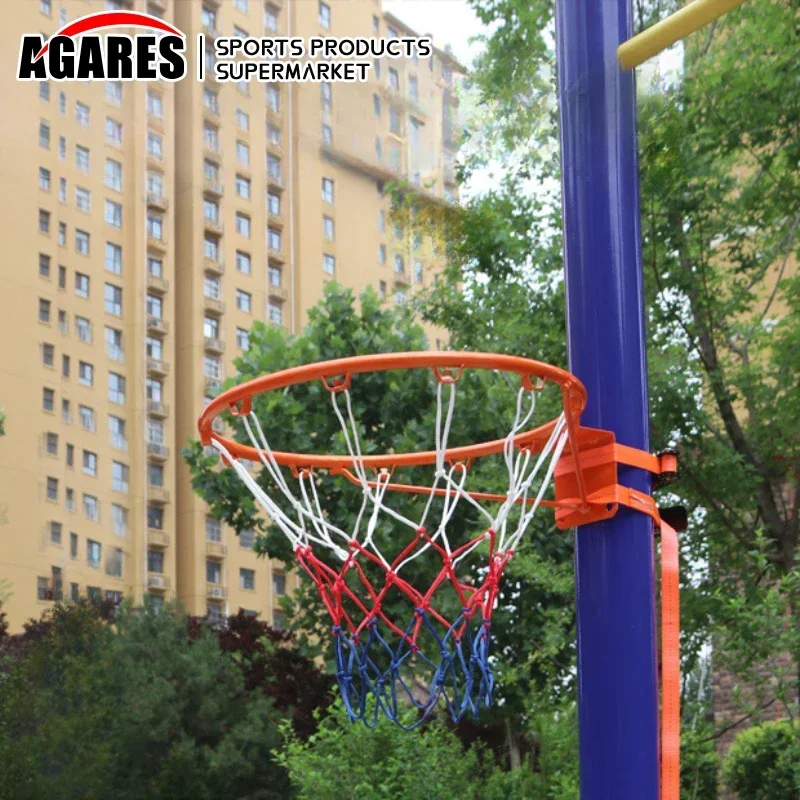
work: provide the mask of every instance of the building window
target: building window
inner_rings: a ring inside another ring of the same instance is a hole
[[[238,309],[250,314],[251,312],[252,297],[250,293],[237,289],[236,294],[236,305]]]
[[[163,277],[163,260],[160,258],[152,257],[148,256],[147,261],[147,268],[148,274],[159,278]]]
[[[74,445],[67,443],[65,450],[65,458],[66,466],[70,468],[74,468]]]
[[[241,109],[236,108],[236,122],[239,129],[245,131],[249,131],[249,115]]]
[[[255,533],[251,528],[240,532],[238,536],[240,547],[247,549],[253,549],[255,540]]]
[[[78,272],[75,272],[75,292],[77,296],[84,298],[88,298],[90,293],[90,281],[89,276]]]
[[[214,261],[219,261],[219,241],[218,237],[207,235],[204,238],[204,256]]]
[[[247,330],[236,327],[236,343],[238,348],[243,349],[247,349],[249,346],[249,334]]]
[[[122,316],[122,288],[106,283],[104,288],[105,312],[118,316]]]
[[[274,216],[280,216],[281,212],[280,196],[270,192],[267,197],[268,214]]]
[[[110,557],[106,565],[106,574],[107,574],[113,577],[121,578],[123,573],[123,550],[116,548],[111,551]],[[121,600],[121,594],[118,592],[106,592],[106,599],[109,599],[109,595],[119,595]]]
[[[58,198],[61,203],[67,203],[67,183],[66,179],[62,177],[63,178],[59,178]]]
[[[387,285],[385,281],[379,281],[379,296],[382,300],[386,298],[387,290]]]
[[[163,573],[163,563],[164,561],[162,552],[157,550],[148,550],[147,555],[147,568],[148,572],[159,574]]]
[[[44,122],[40,122],[39,129],[39,146],[45,149],[50,149],[50,127],[48,123]]]
[[[47,577],[37,577],[37,600],[42,601],[53,600],[53,595],[50,583],[50,579]],[[40,0],[40,3],[43,3],[47,0]]]
[[[79,368],[78,379],[80,384],[87,387],[93,385],[93,365],[83,361],[79,361]]]
[[[270,228],[268,230],[268,246],[271,252],[280,252],[282,248],[282,236],[280,231],[276,229]]]
[[[234,0],[233,4],[235,8],[243,13],[247,14],[249,9],[249,0]]]
[[[75,108],[76,114],[76,120],[82,127],[88,127],[90,119],[90,110],[88,106],[83,103],[78,101]]]
[[[69,330],[68,327],[67,312],[63,310],[58,310],[58,325],[60,333],[64,334],[68,334]]]
[[[48,279],[50,278],[51,266],[51,259],[48,255],[40,253],[39,256],[39,273],[40,277]]]
[[[397,70],[393,68],[389,68],[388,72],[389,78],[389,84],[392,89],[399,91],[400,87],[399,78],[399,74]]]
[[[110,117],[105,117],[105,131],[106,141],[112,145],[121,146],[122,142],[122,124]]]
[[[114,448],[122,451],[127,450],[126,429],[126,425],[125,420],[113,415],[109,415],[108,421],[109,435],[110,442]]]
[[[76,229],[75,234],[75,248],[77,252],[88,256],[90,249],[90,236],[88,232]]]
[[[163,157],[163,140],[161,136],[152,132],[148,132],[147,139],[147,153],[160,159]]]
[[[39,98],[45,101],[49,101],[50,97],[50,85],[47,81],[39,82]]]
[[[45,450],[47,454],[57,456],[58,448],[58,434],[53,432],[47,432],[44,437],[45,441]]]
[[[245,199],[250,199],[251,187],[251,180],[237,174],[235,180],[236,194]]]
[[[272,576],[273,594],[277,596],[284,596],[286,593],[286,576],[283,572],[273,571]]]
[[[373,93],[373,110],[376,117],[380,118],[381,114],[381,101],[380,97],[377,93]]]
[[[62,421],[70,425],[72,421],[71,407],[69,399],[62,399]]]
[[[206,561],[206,582],[213,584],[221,584],[221,567],[219,563],[214,561]]]
[[[221,372],[221,363],[218,357],[206,354],[204,357],[204,376],[211,379],[218,380],[222,377]]]
[[[206,517],[205,526],[206,540],[210,542],[221,542],[222,538],[222,530],[220,521],[211,517]]]
[[[122,222],[122,204],[106,199],[105,202],[105,222],[110,225],[117,228],[121,228]]]
[[[42,361],[44,365],[53,367],[54,363],[54,354],[55,350],[54,345],[46,343],[42,343]]]
[[[157,118],[162,119],[163,117],[163,98],[161,94],[148,90],[147,93],[146,105],[148,114]]]
[[[163,196],[163,175],[158,172],[148,171],[146,180],[147,192],[150,194],[158,196]]]
[[[122,99],[122,82],[117,80],[115,81],[107,81],[105,87],[105,95],[107,102],[117,106],[121,105]]]
[[[219,115],[219,105],[217,93],[208,87],[204,87],[203,98],[204,107],[215,115]],[[204,8],[203,11],[204,25],[206,24],[205,19],[206,12],[213,15],[214,12],[211,12]]]
[[[65,161],[67,156],[66,153],[66,139],[64,136],[60,136],[58,146],[58,157],[60,161]]]
[[[149,464],[147,469],[148,483],[150,486],[157,487],[163,487],[164,483],[164,469],[162,465],[156,464]]]
[[[278,32],[278,16],[275,10],[267,8],[264,13],[264,25],[266,29],[272,32]]]
[[[325,202],[332,203],[334,202],[334,181],[328,178],[322,178],[322,198]]]
[[[219,148],[219,141],[218,128],[215,126],[208,123],[204,123],[204,144],[207,149],[216,152]]]
[[[105,250],[105,269],[110,272],[118,275],[121,274],[122,268],[122,250],[120,246],[106,241]]]
[[[87,563],[90,567],[97,568],[99,567],[101,559],[102,547],[100,543],[91,539],[87,539]]]
[[[329,29],[331,24],[331,13],[330,6],[326,3],[320,0],[318,10],[318,16],[319,24],[324,28]]]
[[[122,331],[111,327],[105,326],[105,338],[108,357],[112,360],[119,362],[124,362],[124,355],[122,347]]]
[[[220,281],[218,278],[206,275],[204,279],[204,295],[212,299],[220,299],[221,287]]]
[[[50,212],[40,208],[38,216],[38,227],[40,232],[47,234],[49,234],[50,228],[50,224],[51,216]]]
[[[51,171],[40,166],[39,171],[39,187],[46,191],[50,191],[51,187]]]
[[[276,630],[285,630],[287,626],[287,622],[285,614],[279,611],[273,611],[273,623],[272,627]]]
[[[125,508],[117,504],[112,504],[112,526],[116,535],[122,536],[126,536],[128,532],[128,510]]]
[[[164,442],[164,433],[163,422],[159,420],[151,420],[148,420],[147,437],[148,443],[162,445]]]
[[[67,510],[71,512],[75,512],[75,494],[73,488],[65,488],[65,506]]]
[[[92,340],[92,329],[90,320],[86,318],[76,315],[75,319],[76,333],[79,339],[90,344]]]
[[[99,521],[100,516],[99,513],[99,504],[96,497],[88,494],[83,494],[83,508],[85,516],[92,521]]]
[[[42,407],[44,411],[49,412],[54,412],[54,400],[55,394],[54,390],[47,388],[43,388],[43,392]]]
[[[423,283],[423,263],[419,260],[414,261],[414,275],[416,283]]]
[[[251,274],[251,256],[246,252],[236,250],[236,269],[244,274]]]
[[[51,301],[40,298],[39,301],[39,308],[38,317],[40,322],[49,323],[51,318]]]
[[[90,451],[84,450],[82,458],[83,469],[83,473],[90,476],[95,477],[97,476],[97,455]],[[92,419],[92,425],[94,425],[94,421]]]
[[[149,315],[158,319],[162,318],[163,308],[163,303],[161,298],[155,295],[148,294],[146,297],[146,310]]]
[[[147,526],[152,529],[159,530],[163,530],[164,514],[162,507],[151,505],[147,505]]]
[[[248,590],[252,591],[255,590],[255,571],[252,569],[240,568],[239,572],[240,578],[240,588],[244,590]]]
[[[112,489],[119,492],[127,493],[129,484],[129,470],[128,466],[116,461],[112,461]]]
[[[401,128],[400,115],[397,109],[390,107],[389,110],[389,124],[390,132],[398,136],[401,136]]]
[[[282,304],[270,300],[268,306],[268,313],[269,321],[277,325],[281,325],[283,322],[283,309]]]
[[[380,265],[385,265],[387,260],[387,249],[385,244],[380,244],[378,250],[378,261]]]
[[[275,113],[280,113],[280,91],[278,87],[270,85],[266,85],[266,100],[268,108]]]
[[[89,149],[76,144],[75,155],[76,167],[80,170],[87,173],[89,172],[90,162],[90,153]]]
[[[276,156],[269,154],[267,157],[267,168],[269,177],[276,182],[280,183],[282,179],[281,160]]]
[[[409,96],[413,101],[417,102],[419,98],[418,91],[418,78],[415,76],[409,76],[408,83],[408,92]]]
[[[267,137],[269,142],[276,147],[280,147],[282,143],[282,132],[280,128],[271,124],[267,124]]]
[[[236,158],[242,165],[249,166],[250,162],[250,150],[248,144],[240,140],[237,140],[236,145]]]
[[[323,268],[324,272],[331,275],[335,274],[335,256],[328,254],[323,254]]]
[[[326,147],[330,147],[332,144],[332,129],[330,125],[323,123],[322,126],[322,142]]]
[[[104,174],[105,185],[110,188],[117,191],[122,191],[122,164],[112,159],[106,159],[105,163]]]
[[[146,222],[147,232],[147,236],[159,241],[163,241],[163,219],[159,216],[155,214],[148,214]]]
[[[125,404],[125,395],[126,385],[124,376],[111,372],[109,374],[109,380],[108,397],[109,401],[120,404]]]
[[[204,219],[208,220],[215,223],[219,223],[219,207],[217,202],[208,198],[204,198],[203,203],[203,209]]]
[[[324,80],[321,84],[321,102],[323,111],[330,112],[332,108],[332,91],[331,84]]]
[[[250,217],[240,212],[236,212],[236,232],[246,238],[250,238],[251,222]]]
[[[57,502],[58,498],[58,479],[51,477],[46,477],[46,496],[48,500],[55,501]],[[54,525],[59,525],[58,541],[60,544],[61,537],[60,524],[58,523],[51,522],[51,533]],[[51,534],[51,540],[52,538],[52,532]]]
[[[58,246],[66,246],[67,227],[65,222],[59,222],[58,231]]]

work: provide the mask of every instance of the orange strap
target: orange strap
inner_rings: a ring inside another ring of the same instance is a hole
[[[576,510],[581,501],[575,494],[575,459],[570,455],[563,457],[556,472],[556,507],[561,506],[561,519],[557,510],[557,524],[563,528],[612,517],[621,505],[649,515],[661,532],[661,763],[660,800],[679,800],[680,788],[680,669],[679,608],[679,550],[676,530],[661,519],[655,502],[650,495],[618,484],[616,480],[616,464],[623,464],[644,469],[654,474],[673,477],[677,475],[677,456],[669,451],[658,456],[614,442],[612,437],[611,441],[579,452],[578,459],[587,490],[583,510]]]

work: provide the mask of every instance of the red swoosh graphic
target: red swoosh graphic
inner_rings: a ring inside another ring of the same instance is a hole
[[[33,61],[36,61],[47,52],[51,40],[57,36],[75,37],[93,30],[112,27],[140,27],[160,30],[183,38],[184,34],[176,28],[157,17],[144,13],[120,11],[113,11],[109,12],[100,12],[84,16],[66,25],[54,33],[43,45]]]

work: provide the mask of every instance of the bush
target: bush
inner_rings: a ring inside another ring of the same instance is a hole
[[[726,786],[742,800],[800,800],[800,728],[791,721],[778,721],[752,727],[739,734],[731,747],[723,766],[723,776]]]

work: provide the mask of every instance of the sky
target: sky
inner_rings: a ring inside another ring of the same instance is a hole
[[[432,33],[435,46],[442,49],[448,44],[452,46],[453,53],[459,61],[469,66],[475,54],[480,51],[480,45],[476,43],[470,44],[470,38],[481,34],[485,29],[465,0],[384,0],[383,9],[393,14],[420,34]]]

